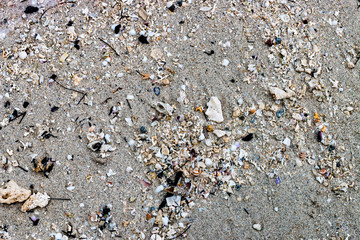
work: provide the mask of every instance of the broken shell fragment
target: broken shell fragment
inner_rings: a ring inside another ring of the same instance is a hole
[[[221,104],[220,100],[216,97],[211,97],[210,101],[207,104],[208,108],[206,112],[204,113],[208,116],[209,120],[217,122],[221,122],[225,119],[223,117]]]
[[[37,194],[32,194],[26,201],[21,208],[22,213],[23,212],[26,212],[36,208],[36,207],[40,207],[42,208],[48,205],[50,198],[46,193],[35,193]]]
[[[270,92],[273,96],[275,100],[278,100],[288,98],[295,96],[295,92],[291,90],[287,90],[285,91],[279,88],[275,87],[270,87],[269,90]]]
[[[12,204],[13,203],[18,202],[22,202],[29,198],[31,194],[31,191],[23,188],[19,187],[15,181],[12,180],[7,183],[1,188],[0,189],[0,203]]]
[[[155,104],[155,108],[158,112],[168,115],[172,115],[172,114],[174,110],[174,108],[168,104],[166,103],[161,102],[157,102],[156,106]]]

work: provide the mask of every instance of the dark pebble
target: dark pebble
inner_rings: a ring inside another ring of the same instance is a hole
[[[321,135],[323,135],[322,131],[318,131],[317,136],[317,141],[320,142],[322,141],[323,136]]]
[[[115,26],[114,30],[115,34],[118,34],[120,31],[121,25],[119,24],[116,26]]]
[[[68,27],[69,25],[69,27],[73,25],[73,21],[70,20],[67,24]]]
[[[6,101],[4,105],[5,109],[6,108],[10,107],[10,101]]]
[[[55,106],[51,108],[51,112],[55,112],[60,108],[56,106]]]
[[[283,115],[284,111],[282,110],[278,110],[276,114],[277,118],[279,118]]]
[[[244,141],[248,141],[252,140],[254,136],[253,137],[253,133],[251,133],[241,139]]]
[[[146,134],[147,130],[145,126],[141,126],[143,127],[140,127],[140,132],[144,134],[145,132]]]
[[[158,96],[160,95],[160,88],[159,87],[155,87],[154,90],[155,95]]]
[[[179,24],[184,24],[186,22],[182,20],[182,21],[179,22]]]
[[[281,38],[275,37],[275,43],[277,44],[281,44]]]
[[[177,1],[178,6],[180,6],[181,7],[183,3],[183,1]]]
[[[174,3],[173,5],[171,5],[168,9],[172,12],[174,12],[176,7],[175,7]]]
[[[269,39],[264,43],[268,46],[272,46],[274,44],[272,39]]]
[[[23,107],[26,108],[29,106],[29,102],[26,101],[23,103]]]
[[[55,74],[53,74],[49,77],[54,80],[57,78],[57,75]]]
[[[149,41],[148,41],[146,36],[142,35],[140,35],[138,39],[141,43],[145,44],[149,44]]]
[[[29,14],[35,13],[35,12],[39,11],[39,8],[38,7],[28,6],[27,6],[24,12],[24,13]]]
[[[341,167],[341,163],[339,162],[337,162],[336,167]]]
[[[335,150],[335,146],[333,145],[329,145],[329,151],[331,151]]]

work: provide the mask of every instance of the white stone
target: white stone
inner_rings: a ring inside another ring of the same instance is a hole
[[[27,57],[27,53],[25,51],[21,51],[20,53],[19,51],[19,55],[20,59],[25,59]]]
[[[230,60],[224,59],[223,60],[221,64],[224,66],[228,66],[230,62],[228,61]]]
[[[221,122],[225,119],[223,117],[221,104],[220,100],[216,97],[211,97],[210,101],[207,104],[208,108],[206,112],[204,113],[208,116],[209,120],[217,122]]]
[[[283,141],[282,143],[287,146],[289,147],[291,143],[291,140],[290,139],[286,137]]]
[[[261,231],[262,230],[262,226],[259,224],[253,224],[253,229],[258,230],[256,231]]]
[[[132,28],[129,32],[129,35],[133,36],[136,35],[136,31],[133,29]]]
[[[213,163],[211,159],[210,158],[206,158],[205,161],[206,166],[208,166],[208,167],[212,165]]]

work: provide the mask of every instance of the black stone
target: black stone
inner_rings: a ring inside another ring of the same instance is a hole
[[[38,7],[28,6],[27,6],[24,12],[24,13],[29,14],[35,13],[35,12],[39,11],[39,8]]]

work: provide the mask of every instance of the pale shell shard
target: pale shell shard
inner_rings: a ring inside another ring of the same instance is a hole
[[[291,90],[289,90],[285,91],[279,88],[275,87],[270,87],[269,90],[270,92],[273,96],[275,100],[278,100],[288,98],[295,96],[295,92]]]
[[[168,104],[167,103],[159,102],[155,105],[155,108],[158,112],[169,115],[173,115],[172,114],[174,110],[174,108]]]
[[[15,181],[12,180],[7,183],[1,188],[0,189],[0,203],[11,204],[17,202],[22,202],[26,200],[30,197],[32,191],[19,187]]]
[[[217,122],[221,122],[225,119],[223,117],[221,104],[220,100],[216,97],[211,97],[210,101],[207,104],[208,108],[206,112],[204,113],[208,116],[209,120]]]
[[[49,202],[50,198],[46,193],[35,193],[37,194],[32,194],[23,205],[21,208],[22,213],[23,212],[26,212],[36,208],[36,207],[40,207],[42,208],[47,206]]]

